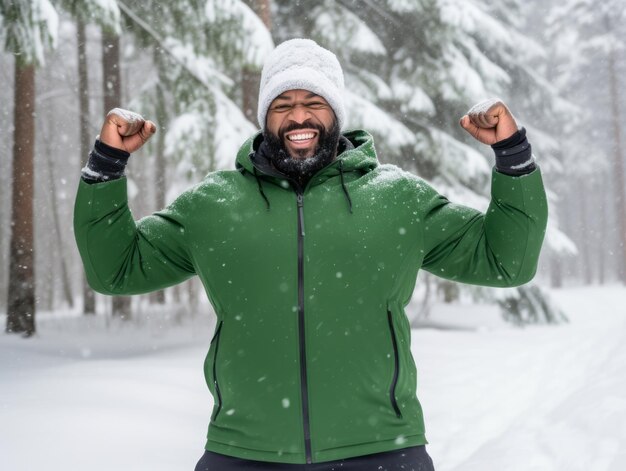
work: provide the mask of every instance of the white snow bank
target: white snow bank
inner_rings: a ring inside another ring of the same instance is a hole
[[[425,411],[429,449],[438,471],[526,471],[530,469],[534,471],[614,471],[626,469],[626,456],[622,445],[626,439],[626,398],[623,393],[626,387],[626,289],[620,286],[612,288],[584,288],[552,291],[552,295],[570,317],[571,323],[558,327],[531,327],[519,330],[493,324],[475,331],[414,331],[413,350],[418,366],[418,393]],[[448,319],[453,326],[461,321],[467,325],[471,320],[463,319],[462,310]]]
[[[626,469],[623,445],[626,440],[626,325],[626,288],[619,286],[604,288],[572,288],[550,292],[571,318],[571,323],[557,327],[540,326],[517,329],[501,322],[494,306],[436,306],[431,317],[441,327],[412,330],[412,348],[418,367],[418,395],[424,408],[430,452],[439,471],[614,471]],[[40,315],[38,337],[30,340],[0,335],[0,470],[25,471],[34,469],[107,471],[112,469],[145,471],[191,471],[201,454],[213,402],[201,374],[203,362],[213,330],[213,315],[175,323],[176,316],[160,312],[140,319],[132,325],[109,324],[108,330],[102,317],[87,319],[69,315]]]

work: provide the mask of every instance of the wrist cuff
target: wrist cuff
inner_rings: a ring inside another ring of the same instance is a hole
[[[494,151],[496,159],[496,171],[509,175],[516,176],[527,174],[535,170],[536,166],[534,157],[532,153],[532,148],[526,137],[526,130],[522,127],[514,134],[508,138],[496,143],[491,146]]]
[[[88,183],[96,183],[109,181],[121,178],[123,174],[131,153],[109,146],[96,139],[94,147],[90,153],[88,163],[82,170],[82,179]]]

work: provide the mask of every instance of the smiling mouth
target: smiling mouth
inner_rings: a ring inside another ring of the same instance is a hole
[[[289,133],[285,135],[286,140],[292,147],[299,148],[304,148],[310,146],[315,140],[318,135],[318,132],[313,130],[297,130]]]
[[[288,135],[287,139],[292,142],[300,142],[309,141],[313,139],[316,135],[314,132],[303,132],[305,133],[300,133]]]
[[[301,158],[310,157],[313,153],[318,139],[319,131],[312,129],[298,129],[285,134],[285,145],[293,151],[291,152],[295,152],[294,157]]]

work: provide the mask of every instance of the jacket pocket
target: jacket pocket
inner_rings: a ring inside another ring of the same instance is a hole
[[[212,370],[212,374],[214,389],[216,393],[216,402],[211,420],[215,421],[221,409],[222,405],[222,401],[216,370],[217,358],[219,347],[219,342],[223,321],[220,321],[215,333],[212,343],[215,342]]]
[[[389,392],[391,405],[395,412],[397,417],[401,419],[402,414],[398,405],[395,394],[400,370],[400,366],[398,344],[395,332],[392,313],[388,308],[387,312],[390,334],[394,352],[394,373]]]

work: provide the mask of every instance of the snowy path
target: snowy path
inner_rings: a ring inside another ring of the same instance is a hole
[[[44,469],[50,471],[111,471],[167,471],[192,470],[201,455],[212,403],[201,372],[212,327],[205,321],[206,337],[197,325],[173,329],[165,336],[149,329],[112,329],[108,331],[99,326],[71,326],[72,333],[59,332],[59,325],[46,329],[43,321],[40,325],[40,337],[31,345],[18,338],[0,337],[0,470],[25,471]]]
[[[429,449],[439,471],[621,471],[626,468],[626,309],[626,288],[555,291],[554,295],[571,317],[573,323],[559,327],[511,328],[496,321],[479,330],[445,330],[423,329],[413,331],[413,350],[418,366],[418,394],[425,411]],[[0,335],[0,470],[17,471],[40,469],[71,471],[76,470],[191,471],[201,452],[212,403],[202,377],[202,365],[211,330],[211,324],[182,327],[165,336],[143,331],[101,333],[98,329],[65,332],[40,325],[41,337],[31,342]],[[438,317],[467,324],[467,316],[498,319],[492,308],[461,307]]]
[[[572,324],[556,328],[534,327],[524,329],[480,332],[419,332],[412,345],[421,372],[419,393],[426,413],[429,448],[439,471],[517,470],[574,471],[578,470],[615,471],[626,469],[626,456],[623,444],[626,439],[626,290],[621,289],[614,292],[568,291],[555,296],[571,315]]]

